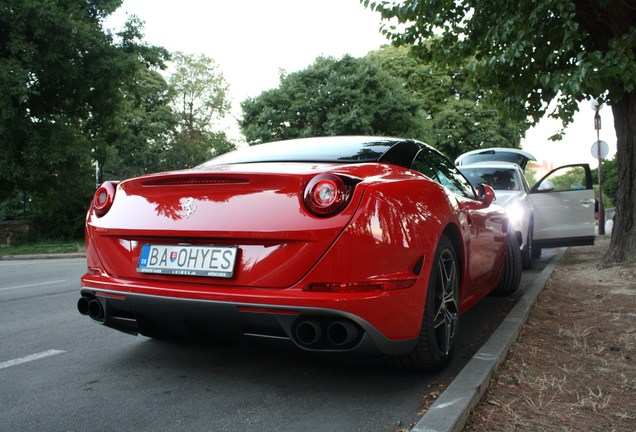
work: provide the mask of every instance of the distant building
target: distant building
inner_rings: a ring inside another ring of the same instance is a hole
[[[554,164],[551,162],[543,160],[544,161],[538,161],[536,162],[530,161],[528,165],[527,170],[533,173],[536,180],[538,180],[545,176],[548,173],[554,169]]]

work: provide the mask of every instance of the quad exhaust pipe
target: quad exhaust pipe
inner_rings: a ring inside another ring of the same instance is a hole
[[[301,316],[292,327],[292,340],[300,347],[313,350],[342,351],[354,348],[361,340],[364,332],[359,325],[350,320],[328,316]],[[103,303],[95,297],[83,295],[77,302],[77,308],[80,314],[87,316],[93,320],[103,324],[105,320],[105,311]]]
[[[83,315],[88,315],[88,307],[90,300],[87,298],[82,296],[78,301],[77,306],[79,313]]]
[[[78,310],[80,314],[88,316],[95,321],[102,323],[105,321],[105,316],[104,309],[101,302],[95,298],[90,298],[82,296],[78,301],[77,306]]]
[[[295,336],[298,342],[303,346],[311,346],[315,345],[322,340],[323,334],[321,325],[317,321],[313,320],[306,320],[300,322],[296,327],[295,332]]]
[[[327,338],[329,342],[335,346],[341,347],[350,345],[357,339],[360,333],[358,327],[352,323],[347,321],[336,321],[328,325],[327,332]]]
[[[293,330],[293,338],[296,343],[302,347],[311,349],[322,350],[344,350],[352,348],[359,342],[362,334],[360,327],[351,321],[339,319],[327,318],[307,318],[299,321],[295,326]]]

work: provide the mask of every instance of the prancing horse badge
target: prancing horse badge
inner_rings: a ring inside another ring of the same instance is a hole
[[[186,213],[185,219],[187,219],[195,212],[197,208],[193,198],[188,198],[187,200],[182,206],[183,211]]]

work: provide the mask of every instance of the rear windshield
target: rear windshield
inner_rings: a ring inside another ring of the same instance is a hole
[[[283,141],[257,145],[252,146],[221,155],[201,165],[203,167],[216,165],[246,163],[267,162],[324,162],[347,163],[376,162],[400,140],[385,138],[327,137]]]

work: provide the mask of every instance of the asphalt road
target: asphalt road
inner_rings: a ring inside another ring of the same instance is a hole
[[[161,342],[120,333],[91,322],[76,311],[80,277],[86,267],[83,258],[41,260],[0,261],[0,431],[272,431],[395,431],[416,421],[424,400],[453,378],[503,318],[519,295],[509,298],[488,297],[461,319],[458,347],[452,365],[441,374],[419,374],[390,369],[377,359],[352,359],[308,354],[295,349],[265,346],[217,347]],[[553,255],[548,249],[533,270],[524,272],[521,291],[529,284]]]

